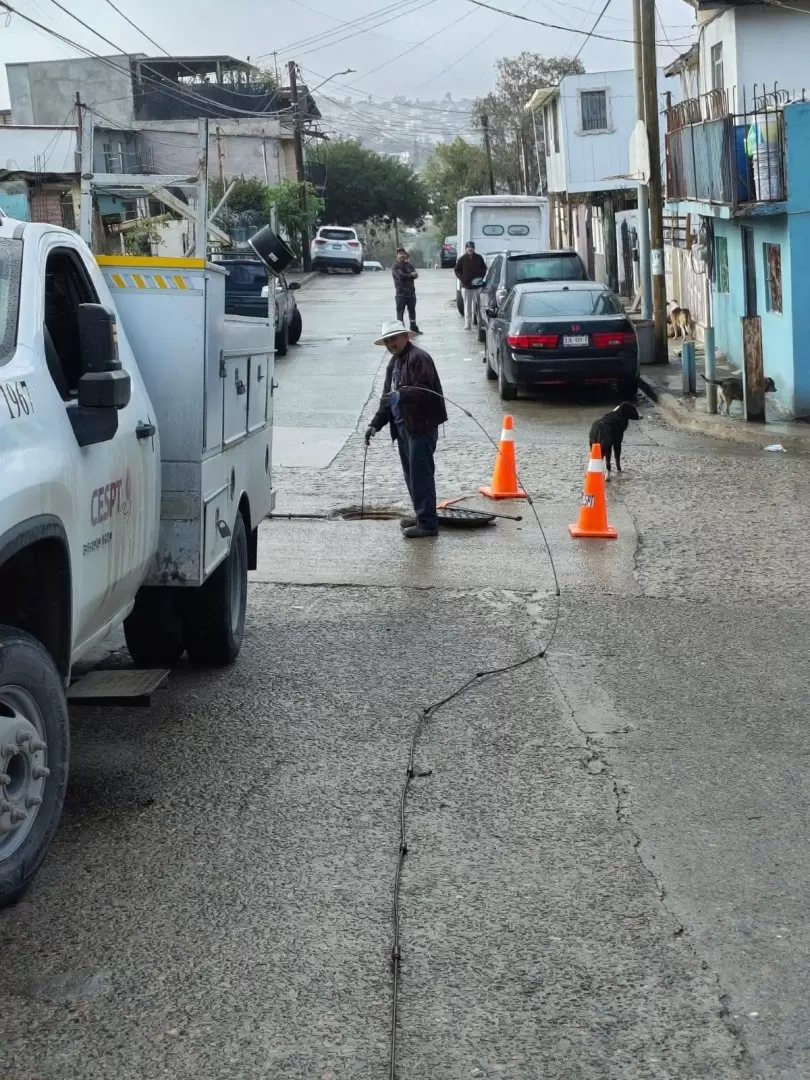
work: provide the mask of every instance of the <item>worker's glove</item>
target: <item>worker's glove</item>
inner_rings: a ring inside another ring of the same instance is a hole
[[[376,433],[375,429],[370,425],[366,430],[364,437],[366,447],[368,447],[372,438]]]
[[[383,409],[389,409],[399,403],[400,397],[399,391],[394,391],[383,394],[381,398],[380,404]]]

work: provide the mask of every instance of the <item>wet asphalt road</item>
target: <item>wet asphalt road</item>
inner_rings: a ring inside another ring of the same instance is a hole
[[[402,539],[395,522],[276,519],[263,525],[244,650],[233,670],[202,674],[181,667],[152,711],[75,712],[69,802],[55,847],[28,898],[0,918],[0,1071],[13,1080],[183,1078],[386,1078],[390,1013],[391,886],[398,842],[397,798],[418,711],[481,669],[529,656],[558,628],[549,657],[477,685],[430,718],[417,752],[403,884],[399,1078],[503,1077],[572,1080],[806,1079],[810,1071],[806,708],[808,462],[799,455],[772,455],[671,431],[648,405],[625,441],[625,475],[609,487],[609,511],[619,542],[574,543],[566,533],[579,501],[590,422],[614,403],[605,395],[513,402],[519,467],[545,527],[563,592],[558,609],[542,537],[525,504],[504,504],[525,520],[412,545]],[[277,362],[277,513],[325,513],[359,504],[364,428],[380,386],[381,351],[371,343],[393,308],[389,276],[319,278],[299,293],[304,319],[303,343]],[[448,393],[497,438],[504,410],[452,305],[452,274],[438,271],[420,275],[418,317]],[[473,491],[490,477],[494,451],[474,423],[454,407],[436,458],[441,497]],[[381,435],[367,456],[366,501],[374,507],[405,506],[396,457]]]

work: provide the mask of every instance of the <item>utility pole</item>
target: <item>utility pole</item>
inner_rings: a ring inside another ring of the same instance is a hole
[[[655,363],[668,363],[667,319],[663,243],[663,186],[661,172],[660,134],[657,80],[657,63],[655,37],[655,0],[641,0],[641,41],[643,60],[644,94],[650,169],[648,189],[650,218],[650,256],[652,280],[652,303],[655,334]]]
[[[207,255],[208,213],[208,180],[209,126],[208,119],[198,119],[198,148],[197,155],[198,159],[194,240],[194,252],[196,258],[205,260]]]
[[[652,283],[650,258],[649,204],[647,182],[639,182],[637,189],[638,197],[638,234],[639,268],[641,295],[641,314],[644,321],[652,320]],[[646,123],[643,66],[643,53],[641,35],[641,8],[642,0],[633,0],[633,29],[637,119]]]
[[[488,117],[487,113],[480,116],[480,123],[482,128],[487,165],[490,194],[495,194],[495,188],[490,138]]]
[[[298,95],[296,61],[288,61],[288,68],[290,87],[290,100],[294,113],[294,145],[297,179],[299,187],[299,202],[304,215],[307,208],[307,192],[304,166],[301,109]],[[300,239],[303,270],[308,273],[311,269],[310,244],[309,231],[306,226],[302,226]]]
[[[81,237],[92,249],[93,184],[93,144],[94,134],[93,115],[82,103],[78,91],[76,97],[76,103],[80,133],[81,166],[80,175],[80,208],[79,231]]]
[[[218,161],[218,171],[220,187],[220,194],[224,196],[225,188],[224,165],[224,154],[222,149],[221,134],[221,130],[218,124],[216,130],[217,153]]]

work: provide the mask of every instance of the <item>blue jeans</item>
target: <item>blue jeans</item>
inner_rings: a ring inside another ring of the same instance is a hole
[[[438,439],[438,428],[419,436],[409,436],[404,423],[397,423],[397,442],[404,476],[414,509],[418,524],[431,532],[438,529],[436,498],[434,454]]]

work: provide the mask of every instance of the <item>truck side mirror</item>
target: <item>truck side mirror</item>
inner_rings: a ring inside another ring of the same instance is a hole
[[[81,304],[78,309],[78,318],[82,375],[78,381],[77,402],[69,406],[67,411],[77,442],[82,447],[108,441],[114,438],[118,428],[118,412],[129,404],[131,396],[131,376],[120,366],[115,315],[103,306],[96,304]]]

